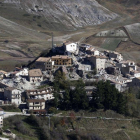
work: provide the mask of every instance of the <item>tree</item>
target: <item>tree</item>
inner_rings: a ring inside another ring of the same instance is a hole
[[[125,114],[126,110],[126,100],[122,94],[120,92],[117,96],[117,108],[116,108],[118,113],[123,114]]]
[[[93,110],[97,109],[101,109],[103,108],[105,110],[113,110],[119,113],[124,114],[125,114],[126,110],[126,105],[127,101],[126,100],[124,95],[123,97],[122,93],[118,93],[120,92],[114,87],[116,86],[111,85],[109,81],[103,82],[104,81],[99,81],[97,85],[97,92],[93,94],[93,97],[90,103],[91,106]]]
[[[79,110],[80,109],[87,109],[89,105],[89,103],[86,93],[85,89],[85,85],[81,79],[80,79],[75,86],[75,89],[74,90],[70,90],[70,101],[73,109]]]
[[[53,97],[54,95],[53,105],[56,109],[59,105],[59,93],[56,91],[54,91]]]
[[[63,98],[62,107],[66,110],[68,110],[72,108],[71,105],[70,99],[69,90],[66,90],[64,94],[63,93]]]

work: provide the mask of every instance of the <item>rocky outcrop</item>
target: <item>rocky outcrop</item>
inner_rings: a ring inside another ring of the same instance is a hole
[[[8,3],[13,3],[17,5],[17,7],[27,11],[29,13],[34,14],[40,16],[44,16],[48,22],[52,23],[53,25],[54,23],[56,24],[58,23],[68,27],[69,29],[73,29],[86,26],[93,25],[98,25],[116,18],[117,16],[116,14],[112,12],[100,5],[97,1],[93,0],[6,0],[3,2]]]

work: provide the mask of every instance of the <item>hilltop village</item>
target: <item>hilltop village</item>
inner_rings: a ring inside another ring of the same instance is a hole
[[[129,60],[123,60],[123,56],[117,52],[107,51],[99,51],[94,47],[90,45],[86,44],[81,44],[69,42],[65,42],[62,46],[58,47],[53,47],[50,51],[50,55],[46,57],[38,57],[33,64],[32,68],[26,68],[28,67],[20,68],[15,68],[15,70],[11,72],[0,71],[0,105],[3,106],[11,105],[13,104],[22,109],[24,113],[28,113],[30,111],[37,114],[38,113],[46,112],[48,108],[47,103],[52,100],[54,100],[54,88],[51,84],[54,80],[54,76],[56,72],[60,71],[65,74],[67,79],[71,81],[81,79],[85,82],[97,82],[101,80],[105,81],[109,81],[120,92],[126,91],[130,87],[136,86],[140,86],[140,68],[133,61]],[[96,92],[96,86],[85,86],[85,91],[90,101],[91,97],[92,99],[93,91]]]

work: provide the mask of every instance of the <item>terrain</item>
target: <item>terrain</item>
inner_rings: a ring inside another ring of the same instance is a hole
[[[23,64],[26,64],[35,59],[40,53],[45,51],[51,48],[51,36],[53,31],[54,37],[54,44],[61,45],[65,40],[76,41],[82,40],[82,41],[92,45],[98,47],[105,49],[115,50],[120,52],[124,55],[125,59],[131,59],[140,62],[139,51],[139,23],[140,19],[139,14],[140,13],[139,6],[140,8],[139,1],[111,0],[112,1],[96,0],[98,1],[92,0],[88,1],[80,0],[73,1],[67,0],[51,1],[35,0],[37,1],[27,0],[24,1],[20,0],[0,0],[0,69],[8,71],[12,70],[15,66],[19,66]],[[113,36],[98,37],[95,35],[103,31],[116,31],[120,29],[125,32],[125,37],[119,36],[121,35]]]
[[[108,21],[115,19],[118,15],[110,11],[99,4],[95,0],[86,2],[82,0],[78,1],[78,0],[71,3],[69,0],[61,1],[38,1],[40,0],[32,1],[8,0],[0,0],[0,59],[0,69],[8,71],[12,70],[15,66],[19,66],[22,64],[26,64],[30,61],[34,60],[40,53],[51,48],[51,36],[53,31],[54,37],[55,45],[61,45],[64,40],[70,39],[73,35],[76,41],[83,37],[83,32],[87,37],[87,32],[85,32],[85,28],[92,25],[101,24]],[[75,38],[76,35],[79,38]]]
[[[16,139],[25,140],[29,140],[27,139],[36,140],[44,140],[45,138],[46,137],[50,139],[56,139],[56,137],[62,140],[74,140],[72,139],[78,140],[79,138],[83,140],[83,139],[90,140],[91,138],[94,140],[139,140],[140,138],[139,133],[140,135],[140,124],[138,119],[134,118],[127,118],[123,116],[112,111],[109,110],[105,112],[104,111],[92,112],[93,113],[82,111],[75,113],[72,111],[62,112],[63,117],[57,116],[53,116],[51,117],[50,126],[50,130],[49,132],[48,125],[48,121],[49,122],[47,117],[41,117],[29,116],[31,117],[23,116],[15,116],[7,118],[4,121],[4,130],[8,128],[14,133],[16,134],[18,138]],[[67,118],[72,112],[74,116],[74,117]],[[114,119],[109,119],[109,118],[113,118]],[[78,116],[80,117],[75,117]]]
[[[94,46],[109,50],[121,52],[124,57],[124,59],[133,60],[137,62],[138,64],[140,61],[140,44],[139,40],[140,36],[140,27],[139,29],[140,24],[140,20],[139,16],[140,12],[140,5],[138,0],[134,1],[130,0],[113,0],[109,1],[109,0],[106,1],[102,0],[98,0],[98,2],[110,10],[116,13],[122,17],[117,21],[113,23],[114,22],[110,22],[107,24],[102,25],[102,28],[103,30],[96,33],[91,36],[90,36],[85,39],[85,43],[88,43],[93,45]],[[119,34],[119,32],[124,32],[122,36],[122,33]],[[112,26],[113,24],[114,26],[114,27]],[[103,33],[107,32],[106,33],[106,34]]]

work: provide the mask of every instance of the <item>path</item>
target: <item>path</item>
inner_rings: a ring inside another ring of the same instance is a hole
[[[72,36],[84,33],[85,32],[79,32],[77,33],[69,34],[62,36],[57,36],[53,38],[55,42],[56,41],[59,41],[63,42],[71,38]],[[48,41],[52,41],[52,38],[51,38],[49,39],[48,40]]]

